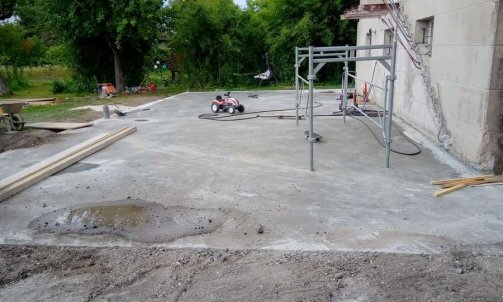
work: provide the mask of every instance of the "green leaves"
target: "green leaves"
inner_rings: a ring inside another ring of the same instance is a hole
[[[297,46],[301,47],[308,46],[326,46],[350,44],[354,44],[356,39],[356,23],[352,23],[346,30],[348,22],[340,20],[340,16],[346,8],[360,1],[357,0],[262,0],[249,1],[255,12],[254,17],[262,27],[265,34],[266,47],[270,50],[273,66],[277,75],[283,79],[293,79],[294,69],[290,67],[294,61],[293,49]]]
[[[252,31],[249,27],[247,12],[242,12],[232,0],[172,0],[170,4],[170,21],[169,25],[175,53],[180,59],[182,70],[187,76],[186,80],[192,85],[199,87],[204,87],[210,84],[232,85],[241,80],[239,74],[256,70],[260,63],[261,49],[254,53],[248,51],[255,49],[255,45],[262,45],[253,40]],[[248,59],[259,58],[253,68]]]
[[[149,56],[152,50],[157,46],[159,34],[163,24],[163,0],[81,0],[77,1],[55,0],[45,0],[46,14],[50,16],[49,22],[56,27],[58,32],[73,52],[75,60],[76,72],[88,78],[96,78],[101,81],[112,81],[123,73],[125,81],[132,85],[137,85],[141,80],[146,65],[150,65]]]
[[[215,84],[228,85],[237,80],[236,74],[251,74],[265,71],[263,56],[266,51],[270,53],[272,66],[275,73],[283,81],[293,80],[294,47],[299,46],[323,46],[347,44],[354,44],[356,36],[356,24],[340,20],[340,16],[347,7],[360,1],[356,0],[248,0],[248,10],[242,11],[230,0],[170,0],[169,26],[174,48],[181,60],[183,70],[189,80],[202,87],[208,83],[200,83],[201,79]],[[328,78],[334,78],[335,74],[333,68],[324,71]]]
[[[16,0],[0,0],[0,21],[10,18],[14,13],[14,12],[16,5]]]

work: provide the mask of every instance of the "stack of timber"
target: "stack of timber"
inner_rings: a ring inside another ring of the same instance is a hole
[[[431,185],[440,185],[443,189],[433,194],[435,197],[439,197],[449,193],[457,191],[467,187],[487,185],[503,184],[503,176],[487,175],[480,176],[461,178],[452,179],[438,180],[431,181]]]
[[[136,127],[125,127],[113,132],[95,137],[75,146],[65,150],[29,167],[18,172],[0,181],[0,202],[5,200],[10,197],[39,182],[44,179],[60,171],[113,143],[136,131]]]

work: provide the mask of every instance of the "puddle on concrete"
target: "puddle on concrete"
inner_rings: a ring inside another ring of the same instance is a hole
[[[30,222],[29,227],[42,232],[61,234],[70,234],[93,235],[110,234],[120,236],[129,240],[154,243],[169,242],[183,237],[199,235],[213,232],[225,222],[227,215],[226,211],[214,209],[198,209],[179,206],[168,207],[157,203],[147,202],[140,200],[123,200],[118,201],[89,204],[71,208],[65,208],[48,213]]]
[[[95,164],[82,162],[82,163],[79,162],[57,173],[59,176],[59,174],[72,173],[76,173],[93,169],[99,167],[99,165]]]

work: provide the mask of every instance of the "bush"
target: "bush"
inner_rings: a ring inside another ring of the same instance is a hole
[[[16,67],[3,67],[5,68],[0,68],[0,78],[4,79],[6,86],[10,88],[11,90],[15,91],[20,90],[29,86],[28,82],[24,76],[22,70]]]
[[[64,83],[62,81],[58,80],[54,80],[52,83],[52,92],[55,94],[57,94],[65,92],[66,88]]]

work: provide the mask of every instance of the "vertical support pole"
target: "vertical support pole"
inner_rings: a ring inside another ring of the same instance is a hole
[[[380,117],[380,121],[382,128],[383,138],[385,138],[387,129],[387,124],[386,122],[387,118],[386,113],[387,115],[387,108],[389,93],[389,77],[386,77],[385,82],[385,84],[384,89],[385,87],[384,94],[384,112],[382,122]]]
[[[314,95],[314,80],[315,76],[313,71],[314,67],[313,58],[313,48],[311,45],[309,48],[309,73],[308,77],[309,85],[309,92],[308,96],[309,102],[308,101],[309,111],[309,132],[310,154],[310,170],[314,172],[314,145],[315,139],[313,139],[314,135],[314,113],[313,109],[314,105],[313,99]]]
[[[387,108],[388,116],[387,121],[386,119],[387,124],[385,141],[386,147],[386,167],[389,168],[390,166],[391,137],[392,123],[393,109],[395,81],[396,79],[396,67],[397,45],[397,37],[396,32],[394,36],[394,41],[392,49],[391,67],[391,71],[389,77],[389,91]]]
[[[296,97],[296,106],[295,104],[296,110],[296,124],[298,127],[299,123],[299,102],[300,98],[299,91],[299,60],[298,53],[299,55],[298,48],[297,46],[295,49],[295,77]]]
[[[345,124],[346,122],[346,116],[347,106],[348,98],[347,100],[348,90],[348,79],[349,65],[347,59],[344,63],[344,74],[343,93],[343,103],[342,107],[343,113],[343,120]],[[349,53],[346,49],[345,55],[346,59],[349,57]],[[350,45],[346,45],[347,48]]]

